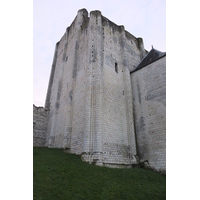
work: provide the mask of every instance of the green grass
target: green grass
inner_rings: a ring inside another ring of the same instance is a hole
[[[65,153],[60,149],[38,148],[33,148],[33,200],[102,200],[113,200],[111,199],[119,200],[123,199],[138,200],[162,200],[166,199],[166,177],[153,171],[141,168],[117,169],[95,166],[81,161],[80,157],[72,154]]]

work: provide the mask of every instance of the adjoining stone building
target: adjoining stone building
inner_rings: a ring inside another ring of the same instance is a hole
[[[165,84],[166,54],[153,49],[148,53],[144,48],[143,42],[142,38],[137,38],[125,30],[123,26],[118,26],[103,16],[100,11],[91,11],[89,17],[86,8],[78,11],[77,15],[71,26],[67,28],[62,38],[56,45],[49,83],[45,106],[45,110],[48,110],[46,136],[45,146],[56,148],[67,148],[69,152],[82,155],[82,159],[88,162],[106,166],[130,166],[141,161],[148,161],[150,166],[158,170],[165,170],[166,166],[165,161],[165,117]]]
[[[148,161],[149,165],[157,170],[166,171],[166,53],[157,50],[152,48],[152,49],[142,61],[134,71],[130,72],[131,77],[133,100],[133,109],[137,146],[137,154],[141,162],[142,161]]]

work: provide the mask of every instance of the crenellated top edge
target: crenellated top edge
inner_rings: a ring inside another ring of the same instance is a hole
[[[101,12],[102,11],[96,10],[92,11],[91,10],[90,15],[102,15]]]
[[[78,10],[77,15],[69,27],[67,27],[66,32],[69,34],[70,29],[74,26],[78,19],[78,28],[80,25],[81,29],[83,29],[87,28],[88,25],[91,18],[95,17],[97,18],[101,17],[102,22],[102,26],[104,26],[108,25],[114,29],[112,30],[115,30],[121,33],[124,32],[126,38],[130,40],[134,40],[138,42],[139,43],[143,43],[143,41],[141,37],[137,37],[132,34],[126,30],[124,25],[118,25],[110,20],[104,16],[102,14],[100,10],[95,10],[88,12],[86,8],[83,8]]]
[[[83,8],[83,9],[78,10],[77,15],[81,14],[82,15],[85,17],[88,17],[88,13],[87,9]]]

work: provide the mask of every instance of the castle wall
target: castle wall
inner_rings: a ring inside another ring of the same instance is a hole
[[[158,60],[131,74],[132,87],[133,91],[133,106],[134,116],[136,135],[138,155],[141,161],[148,161],[150,166],[158,170],[166,170],[166,56]]]
[[[42,107],[36,107],[34,104],[33,107],[33,146],[36,147],[44,147],[45,145],[46,134],[47,126],[47,120],[48,110],[47,110]]]

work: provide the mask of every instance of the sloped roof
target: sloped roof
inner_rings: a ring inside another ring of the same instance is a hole
[[[151,51],[150,51],[146,56],[136,68],[136,69],[129,73],[132,73],[138,70],[139,70],[144,67],[161,58],[165,56],[166,56],[166,52],[161,52],[157,50],[152,47]]]

